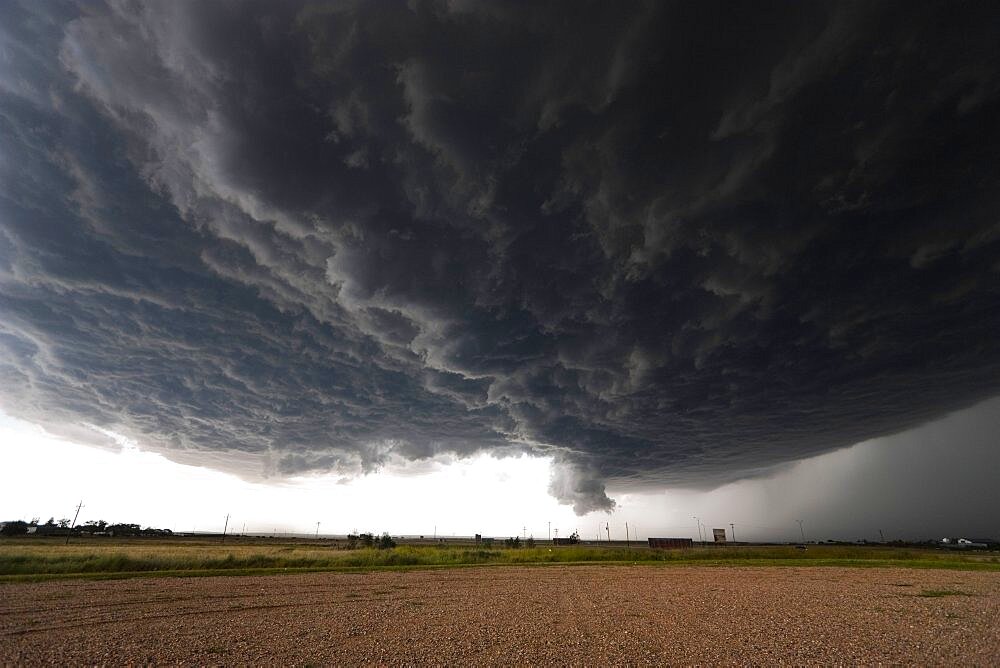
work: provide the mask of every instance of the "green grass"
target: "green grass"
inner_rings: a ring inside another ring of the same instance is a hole
[[[209,539],[77,539],[69,545],[54,539],[21,538],[0,540],[0,582],[80,577],[101,578],[147,575],[233,575],[320,571],[351,571],[497,565],[594,564],[641,564],[729,566],[800,566],[905,567],[1000,571],[1000,558],[991,553],[959,554],[932,550],[845,546],[810,546],[807,551],[783,546],[704,548],[677,550],[584,546],[537,547],[529,549],[479,548],[472,546],[403,545],[389,550],[365,549],[348,550],[325,541],[268,541],[232,539],[225,544]]]

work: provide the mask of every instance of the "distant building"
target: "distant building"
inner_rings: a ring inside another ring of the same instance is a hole
[[[686,549],[694,547],[692,538],[657,538],[649,537],[648,542],[649,548],[668,549]]]
[[[971,539],[961,538],[943,538],[941,541],[942,544],[952,549],[988,549],[993,541],[990,539]]]

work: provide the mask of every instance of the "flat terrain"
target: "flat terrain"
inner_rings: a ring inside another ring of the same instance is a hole
[[[0,663],[115,664],[138,663],[233,664],[590,664],[879,663],[995,665],[1000,661],[1000,576],[997,572],[891,568],[634,566],[593,565],[532,567],[502,566],[398,572],[320,573],[273,576],[75,580],[0,585]]]
[[[403,569],[419,567],[481,565],[523,565],[545,563],[657,563],[741,566],[884,566],[1000,571],[1000,552],[981,550],[947,550],[912,547],[837,545],[810,545],[805,550],[792,545],[739,545],[695,547],[688,549],[664,550],[602,543],[567,546],[538,545],[533,548],[512,549],[476,545],[473,541],[441,543],[408,541],[391,550],[351,546],[342,540],[287,540],[264,538],[183,538],[75,538],[68,544],[61,538],[19,537],[0,540],[0,583],[66,578],[123,578],[139,576],[258,575],[312,571]]]

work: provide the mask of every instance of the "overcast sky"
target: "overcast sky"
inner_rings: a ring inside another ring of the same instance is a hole
[[[302,499],[393,508],[423,497],[440,523],[474,529],[489,515],[489,533],[509,532],[532,506],[586,533],[601,520],[680,531],[699,512],[714,523],[742,522],[779,536],[805,512],[815,530],[871,539],[873,527],[913,534],[996,533],[1000,491],[983,472],[1000,470],[1000,79],[996,10],[988,3],[921,6],[814,3],[469,3],[458,1],[405,3],[5,2],[0,5],[0,397],[6,466],[71,458],[77,474],[95,479],[108,466],[137,466],[160,487],[127,486],[118,498],[161,524],[189,523],[154,510],[202,478],[229,490],[217,514],[273,493],[290,515]],[[419,534],[428,522],[413,508],[393,531]],[[40,505],[3,496],[0,513],[22,516]]]

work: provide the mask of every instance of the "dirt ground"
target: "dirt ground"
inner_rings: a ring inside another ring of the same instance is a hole
[[[1000,573],[895,569],[563,566],[555,567],[494,567],[357,574],[333,573],[259,577],[165,578],[0,585],[0,663],[5,664],[346,664],[769,664],[1000,664]]]

